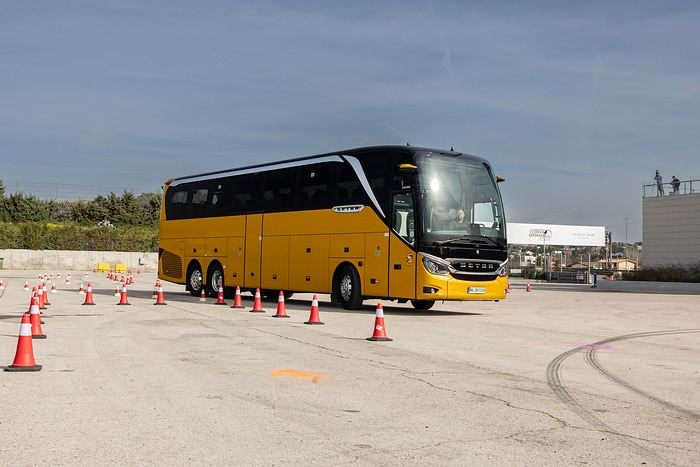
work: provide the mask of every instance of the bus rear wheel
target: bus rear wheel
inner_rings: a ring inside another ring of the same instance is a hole
[[[201,293],[203,286],[203,276],[200,264],[193,264],[188,268],[187,277],[187,288],[190,292],[192,296],[199,297]]]
[[[435,301],[425,300],[411,300],[411,303],[415,310],[429,310],[435,303]]]
[[[345,265],[340,271],[337,281],[338,296],[344,309],[354,310],[359,309],[362,305],[363,300],[361,294],[360,280],[359,275],[355,268],[349,265]]]
[[[224,277],[222,267],[217,264],[210,266],[208,276],[207,287],[207,291],[210,296],[217,296],[218,292],[219,284],[224,285]]]

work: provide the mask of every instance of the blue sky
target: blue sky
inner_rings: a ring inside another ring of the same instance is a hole
[[[173,177],[372,144],[406,144],[458,150],[488,158],[507,181],[501,184],[509,222],[607,226],[616,241],[625,241],[625,223],[629,242],[641,240],[641,184],[650,183],[657,168],[666,178],[700,179],[700,3],[692,1],[353,1],[279,1],[83,0],[43,2],[0,0],[0,177],[10,191],[24,183],[92,185],[156,192],[166,179]]]

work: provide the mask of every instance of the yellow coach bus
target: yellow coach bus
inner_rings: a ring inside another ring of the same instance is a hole
[[[217,294],[220,283],[228,297],[237,286],[244,290],[260,289],[263,294],[277,296],[281,290],[288,296],[295,292],[329,293],[332,300],[347,309],[359,309],[364,299],[377,298],[411,302],[416,309],[429,309],[438,300],[498,300],[506,298],[507,276],[506,222],[497,178],[487,160],[458,152],[405,146],[368,147],[171,179],[165,183],[161,211],[158,273],[161,279],[185,285],[193,296]]]

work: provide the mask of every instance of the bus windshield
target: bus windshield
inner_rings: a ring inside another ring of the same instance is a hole
[[[502,202],[495,178],[488,163],[482,160],[467,159],[458,157],[448,159],[431,157],[427,155],[418,158],[422,208],[422,231],[424,240],[428,242],[443,242],[460,239],[470,240],[487,239],[502,245],[506,244],[505,220],[502,207]]]

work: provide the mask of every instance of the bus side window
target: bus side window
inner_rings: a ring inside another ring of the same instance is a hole
[[[331,206],[332,201],[329,196],[329,186],[332,181],[332,167],[328,162],[313,166],[304,166],[299,169],[300,176],[299,181],[298,192],[300,196],[298,209],[313,209],[326,208]]]
[[[186,187],[171,187],[168,192],[166,202],[166,217],[173,220],[185,218],[187,213],[187,207],[188,191]]]
[[[393,202],[392,229],[408,243],[412,245],[414,244],[415,236],[414,224],[413,201],[410,193],[395,193],[393,196]]]

